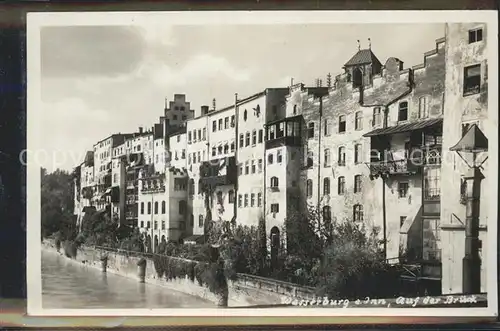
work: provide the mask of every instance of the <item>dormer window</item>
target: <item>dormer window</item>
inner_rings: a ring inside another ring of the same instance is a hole
[[[399,103],[398,120],[399,121],[407,121],[408,119],[408,102],[406,101],[404,101]]]

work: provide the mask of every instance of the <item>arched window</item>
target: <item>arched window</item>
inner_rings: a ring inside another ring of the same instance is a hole
[[[324,177],[323,188],[323,194],[326,195],[330,194],[330,180],[327,176],[325,179]]]
[[[203,215],[200,214],[199,217],[199,221],[198,225],[199,227],[203,227],[204,219]]]
[[[324,150],[324,167],[329,167],[331,162],[330,148],[329,150],[328,148]]]
[[[353,220],[356,221],[363,221],[363,206],[359,204],[355,204],[353,208]]]
[[[164,201],[162,201],[161,210],[162,208],[162,214],[165,214],[166,212],[166,202]]]
[[[314,153],[311,151],[309,151],[307,157],[307,161],[306,163],[307,167],[312,167],[314,162],[313,159],[314,161]]]
[[[230,145],[226,144],[224,146],[224,154],[228,154],[229,152],[229,146]]]
[[[341,166],[345,166],[345,147],[342,146],[338,148],[338,165]]]
[[[148,202],[148,209],[147,207],[148,211],[148,214],[151,214],[151,210],[152,206],[151,202]]]
[[[354,178],[354,193],[360,193],[362,190],[362,176],[360,175],[355,175]]]
[[[306,194],[308,198],[312,197],[313,187],[313,181],[310,179],[309,178],[306,182]]]
[[[270,186],[276,188],[279,186],[279,180],[278,178],[274,176],[274,177],[271,178],[270,182]]]
[[[339,195],[343,195],[345,190],[345,177],[341,176],[338,179],[338,193]]]
[[[185,215],[187,210],[186,203],[186,201],[182,200],[181,201],[180,200],[178,204],[179,206],[179,215]]]
[[[157,201],[155,202],[154,203],[154,214],[158,214],[158,209],[159,205]]]
[[[228,199],[230,204],[234,204],[235,200],[235,195],[234,190],[230,190],[228,195]]]
[[[355,130],[361,130],[362,128],[362,113],[363,112],[359,111],[355,113]]]
[[[354,149],[354,163],[357,164],[362,162],[361,151],[362,144],[355,144]]]
[[[323,220],[329,222],[327,221],[331,221],[331,207],[329,206],[324,206],[322,212],[323,216]]]

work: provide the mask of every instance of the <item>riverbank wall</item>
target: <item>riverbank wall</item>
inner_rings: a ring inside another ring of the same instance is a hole
[[[314,297],[313,289],[300,287],[293,284],[250,275],[238,274],[237,280],[228,283],[229,290],[228,307],[243,307],[267,305],[278,305],[282,303],[283,297],[291,297],[301,299],[310,299]],[[130,278],[139,281],[139,276],[137,263],[143,256],[128,256],[122,253],[110,251],[104,251],[91,247],[79,247],[75,260],[65,256],[63,247],[57,252],[54,241],[46,238],[42,243],[42,250],[60,255],[64,258],[80,265],[84,268],[93,268],[101,270],[101,258],[104,253],[107,257],[107,272]],[[150,257],[143,257],[146,261],[146,268],[144,281],[149,284],[153,284],[202,298],[214,302],[214,306],[218,302],[219,298],[206,288],[188,278],[168,280],[164,277],[158,277],[153,261]]]

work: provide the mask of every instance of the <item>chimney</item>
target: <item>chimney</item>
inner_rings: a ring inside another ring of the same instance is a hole
[[[139,134],[142,134],[143,132],[143,127],[139,127]]]
[[[203,106],[201,106],[201,115],[203,116],[208,114],[209,110],[209,106],[205,105]]]

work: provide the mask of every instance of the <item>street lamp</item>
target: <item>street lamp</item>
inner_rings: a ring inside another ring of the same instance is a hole
[[[463,259],[463,294],[473,294],[480,293],[481,285],[481,260],[479,256],[479,225],[481,185],[481,181],[485,178],[481,172],[482,164],[486,161],[487,157],[481,162],[477,159],[479,155],[488,151],[488,140],[476,124],[473,124],[467,131],[456,145],[450,148],[450,151],[455,151],[466,164],[469,168],[467,172],[464,176],[466,191],[466,213],[465,236],[465,255]]]

